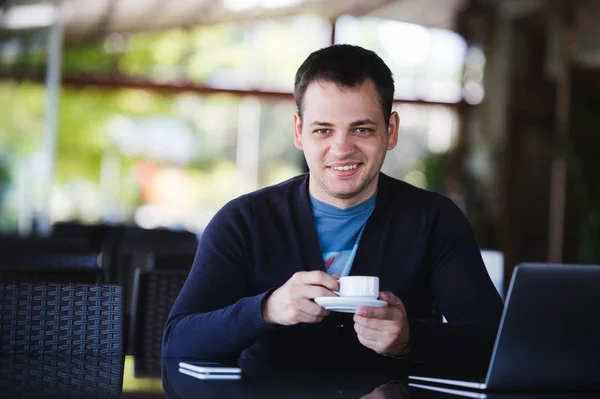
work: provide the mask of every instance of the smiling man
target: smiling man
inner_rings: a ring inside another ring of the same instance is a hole
[[[391,178],[380,172],[386,153],[397,145],[400,116],[392,110],[394,83],[390,70],[375,53],[356,46],[336,45],[313,52],[296,72],[295,97],[298,110],[294,117],[294,143],[305,155],[309,173],[232,200],[213,218],[202,236],[192,270],[170,314],[164,333],[163,355],[216,359],[223,358],[257,359],[271,363],[352,364],[391,367],[410,361],[438,364],[462,360],[487,366],[503,305],[488,276],[470,226],[458,208],[449,199]],[[330,313],[315,302],[314,298],[334,295],[340,275],[371,275],[380,277],[381,297],[389,306],[382,308],[359,307],[353,315]],[[433,316],[434,302],[448,320],[447,325]]]
[[[342,209],[347,209],[365,201],[375,194],[379,175],[387,150],[393,149],[396,145],[398,136],[399,118],[397,113],[393,112],[386,118],[382,112],[382,101],[378,100],[377,88],[371,79],[365,80],[354,87],[342,87],[337,83],[318,79],[314,81],[304,90],[303,101],[306,105],[299,103],[299,112],[294,115],[295,132],[294,143],[298,149],[303,150],[310,171],[309,192],[316,199]]]

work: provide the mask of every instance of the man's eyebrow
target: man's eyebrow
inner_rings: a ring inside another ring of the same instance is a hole
[[[374,121],[370,119],[366,118],[367,119],[363,119],[355,121],[350,124],[351,127],[355,127],[367,125],[376,125],[378,124]],[[312,126],[333,127],[333,124],[328,122],[320,121],[315,121],[310,124],[310,126]]]
[[[329,127],[333,127],[333,124],[328,122],[319,121],[315,121],[311,123],[310,126],[318,126]]]
[[[367,118],[368,119],[363,119],[355,121],[351,123],[351,127],[355,127],[367,125],[374,125],[378,124],[376,122],[372,120]]]

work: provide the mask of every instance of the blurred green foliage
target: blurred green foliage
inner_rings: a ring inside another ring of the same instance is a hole
[[[14,158],[23,156],[32,152],[40,142],[43,132],[44,105],[43,89],[40,84],[27,82],[0,81],[0,104],[4,104],[0,109],[0,147],[7,155],[11,153]]]
[[[111,116],[123,114],[140,116],[162,114],[169,112],[170,108],[170,100],[163,96],[145,91],[132,90],[107,91],[90,88],[63,88],[60,101],[56,167],[55,173],[57,182],[64,182],[70,177],[76,175],[92,181],[98,181],[101,159],[105,149],[113,145],[113,140],[106,132],[106,124]]]
[[[147,32],[130,35],[113,34],[103,42],[69,46],[64,49],[63,62],[64,73],[86,74],[99,73],[105,75],[109,73],[133,77],[142,77],[160,81],[174,81],[182,78],[196,82],[203,82],[210,78],[211,74],[223,70],[236,69],[242,71],[247,65],[246,46],[244,42],[244,25],[221,24],[199,27],[187,30],[175,29],[159,32]]]
[[[444,194],[446,193],[446,187],[445,187],[447,175],[447,168],[449,152],[445,152],[441,153],[431,153],[423,159],[423,173],[425,176],[427,184],[427,190],[434,191]]]
[[[63,73],[73,72],[82,73],[96,73],[100,72],[104,73],[110,70],[112,60],[111,54],[105,51],[104,46],[100,41],[96,43],[88,43],[81,45],[74,45],[68,46],[64,49],[62,59],[62,67]]]
[[[10,181],[10,173],[9,166],[6,160],[7,159],[0,154],[0,208],[2,207],[3,199],[3,195]]]

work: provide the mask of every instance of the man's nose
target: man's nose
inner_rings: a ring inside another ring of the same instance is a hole
[[[354,151],[354,145],[351,134],[346,133],[336,133],[333,138],[330,148],[330,152],[335,155],[345,155]]]

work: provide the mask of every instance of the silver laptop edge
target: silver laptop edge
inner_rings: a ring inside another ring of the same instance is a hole
[[[520,265],[516,265],[514,269],[507,294],[505,304],[498,329],[492,353],[488,370],[485,381],[486,388],[489,383],[491,377],[495,362],[496,354],[497,353],[502,332],[508,310],[513,289],[516,279],[518,273],[520,269]]]
[[[440,383],[450,385],[459,386],[476,389],[485,390],[489,382],[493,367],[496,354],[499,344],[500,338],[509,304],[513,288],[519,269],[519,264],[514,269],[514,270],[507,294],[505,304],[498,329],[496,335],[495,341],[492,354],[485,379],[483,383],[479,382],[475,382],[458,380],[433,378],[414,376],[408,376],[409,379],[429,382]]]
[[[442,383],[469,388],[478,389],[486,389],[486,385],[485,383],[456,380],[445,379],[435,378],[423,377],[413,376],[409,376],[410,379],[420,381],[438,383]]]

